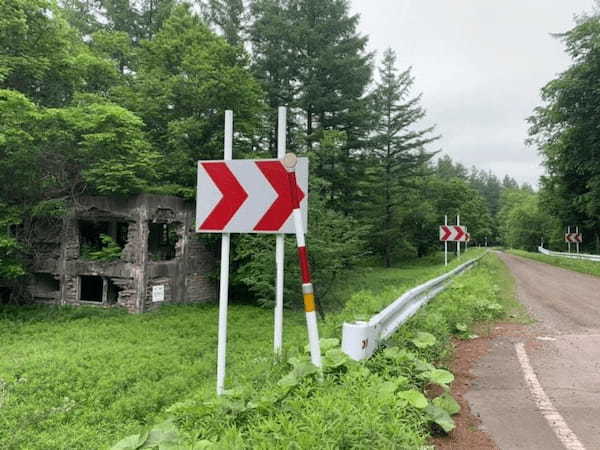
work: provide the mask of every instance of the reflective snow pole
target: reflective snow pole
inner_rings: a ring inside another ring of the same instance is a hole
[[[280,357],[282,353],[283,335],[283,304],[284,276],[285,234],[276,234],[276,300],[274,312],[274,352],[277,357]],[[278,111],[278,131],[277,154],[278,159],[283,159],[286,152],[286,141],[287,111],[285,107],[280,107]]]
[[[292,153],[286,154],[283,162],[288,172],[293,210],[293,217],[295,228],[302,283],[302,288],[307,324],[309,345],[312,363],[319,368],[321,367],[321,357],[315,305],[314,293],[308,261],[308,252],[306,246],[302,219],[299,201],[296,190],[297,185],[295,171],[295,167],[297,163],[297,159],[296,155]]]
[[[224,391],[224,385],[226,366],[227,323],[228,301],[229,264],[230,248],[230,233],[222,233],[220,277],[219,304],[218,340],[217,369],[217,395],[222,395]],[[233,112],[230,110],[226,110],[225,115],[224,160],[232,160],[233,122]]]

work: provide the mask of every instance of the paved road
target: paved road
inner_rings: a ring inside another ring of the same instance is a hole
[[[557,449],[600,449],[600,278],[581,274],[507,254],[500,254],[516,278],[519,299],[526,307],[536,324],[525,327],[525,332],[497,338],[493,342],[489,353],[475,364],[473,374],[477,378],[466,397],[474,413],[480,416],[483,426],[491,435],[500,449],[552,450]]]

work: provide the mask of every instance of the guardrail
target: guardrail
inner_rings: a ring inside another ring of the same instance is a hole
[[[582,254],[572,253],[556,252],[545,249],[542,247],[538,247],[538,252],[544,254],[544,255],[561,257],[584,260],[600,262],[600,255]]]
[[[376,351],[380,344],[392,334],[430,300],[446,288],[455,276],[460,274],[472,267],[477,261],[487,254],[487,252],[482,255],[467,262],[447,273],[408,291],[387,307],[367,321],[359,321],[352,323],[344,323],[342,333],[342,351],[355,360],[362,360],[368,358]]]

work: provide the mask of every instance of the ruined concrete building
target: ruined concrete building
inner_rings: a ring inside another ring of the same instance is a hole
[[[144,312],[163,302],[203,302],[215,298],[215,287],[210,277],[214,267],[213,258],[194,233],[195,211],[193,205],[177,197],[149,195],[144,194],[127,198],[105,197],[88,197],[80,199],[70,210],[66,217],[56,220],[42,220],[32,225],[29,242],[33,251],[32,274],[28,290],[35,301],[65,305],[116,305],[125,307],[131,312]]]

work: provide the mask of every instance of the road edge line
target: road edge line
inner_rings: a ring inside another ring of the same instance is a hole
[[[531,365],[523,343],[515,343],[516,354],[522,369],[525,380],[538,408],[548,423],[550,427],[567,450],[585,450],[585,448],[581,443],[573,431],[571,430],[562,416],[554,406],[542,387]]]

